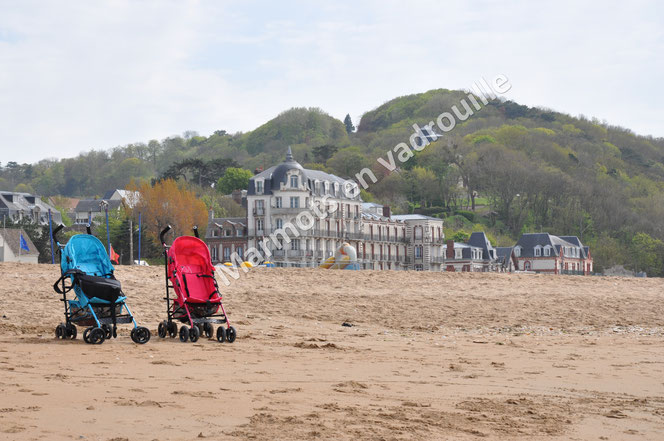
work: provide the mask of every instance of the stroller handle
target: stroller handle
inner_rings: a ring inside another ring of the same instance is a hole
[[[86,231],[88,235],[91,235],[92,234],[91,229],[91,224],[86,224]]]
[[[196,238],[200,238],[198,230],[198,227],[196,226],[194,226],[193,229],[194,234]]]
[[[53,230],[52,235],[52,239],[55,241],[53,242],[59,243],[56,236],[65,226],[64,224],[60,224]]]
[[[161,244],[165,246],[166,245],[164,237],[166,233],[171,230],[172,226],[168,225],[161,231],[159,238],[160,237]]]

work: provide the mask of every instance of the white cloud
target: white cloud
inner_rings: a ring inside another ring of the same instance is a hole
[[[514,87],[509,95],[521,103],[602,118],[640,133],[664,136],[661,124],[661,79],[664,38],[661,28],[663,12],[656,2],[629,4],[614,2],[587,3],[567,2],[544,6],[519,1],[508,6],[497,2],[464,3],[416,2],[338,2],[325,6],[307,3],[129,2],[80,2],[22,2],[3,5],[0,25],[0,123],[2,160],[35,161],[48,156],[71,156],[91,148],[101,148],[164,137],[190,129],[206,134],[216,130],[251,130],[291,106],[317,106],[340,118],[349,113],[357,120],[362,113],[396,96],[438,88],[464,88],[483,75],[508,74]]]

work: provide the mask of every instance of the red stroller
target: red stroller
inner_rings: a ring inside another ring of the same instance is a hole
[[[182,342],[196,342],[202,334],[211,339],[214,334],[213,324],[220,324],[216,332],[216,337],[219,342],[234,342],[236,338],[236,329],[230,325],[222,303],[222,297],[219,291],[208,247],[198,236],[198,228],[194,227],[195,237],[183,236],[176,238],[171,246],[166,245],[164,236],[171,228],[170,224],[160,234],[160,239],[164,248],[166,279],[166,288],[167,320],[162,321],[158,327],[158,337],[165,338],[167,334],[173,339],[178,333],[178,327],[175,320],[191,326],[180,326],[179,337]],[[175,290],[176,298],[171,297],[170,289]]]

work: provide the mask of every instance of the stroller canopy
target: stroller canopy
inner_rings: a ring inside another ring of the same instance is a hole
[[[82,271],[86,274],[103,277],[113,273],[114,268],[102,243],[96,237],[85,234],[80,234],[70,238],[62,253],[61,264],[62,273],[75,269]]]
[[[203,241],[192,236],[182,236],[175,239],[167,254],[175,261],[178,266],[177,270],[182,270],[187,273],[194,273],[211,274],[214,269],[211,263],[211,259],[208,247]]]
[[[176,301],[181,304],[185,301],[200,303],[215,303],[218,305],[222,300],[216,288],[213,273],[214,269],[207,245],[200,239],[189,236],[182,236],[175,239],[168,251],[168,273],[178,297]]]

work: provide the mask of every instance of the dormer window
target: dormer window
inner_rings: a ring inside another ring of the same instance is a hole
[[[516,257],[520,257],[521,255],[521,248],[522,247],[519,246],[515,247],[514,252],[514,253]]]
[[[538,246],[534,247],[534,255],[537,257],[541,256],[542,251],[542,247],[540,245],[536,245]]]
[[[259,180],[255,181],[255,190],[257,194],[262,194],[263,192],[263,182],[262,180]]]
[[[550,256],[551,252],[551,247],[547,245],[547,246],[544,247],[544,256]]]
[[[326,181],[324,184],[324,193],[327,194],[329,193],[329,182]]]

